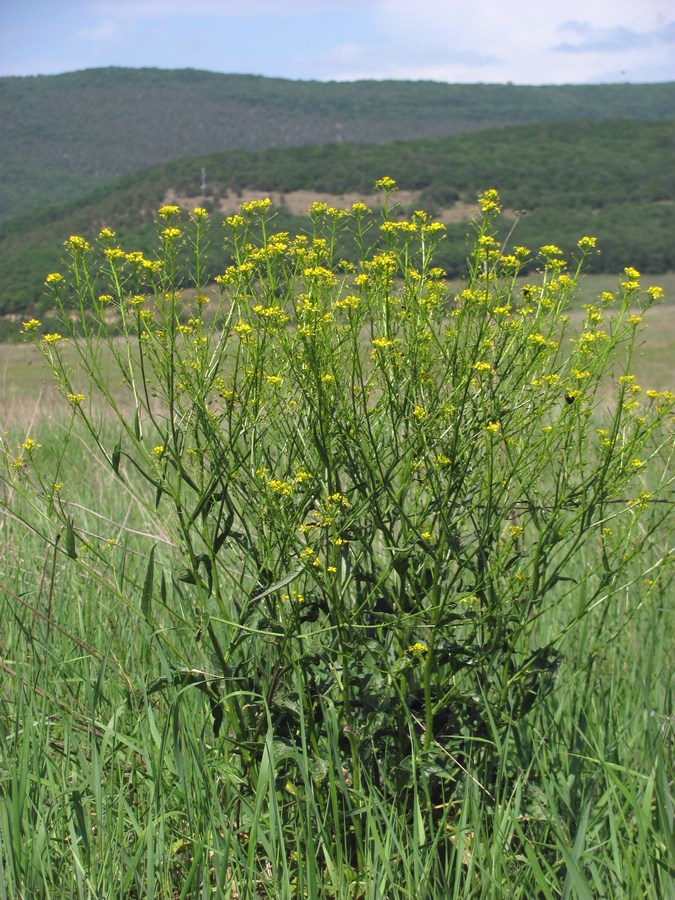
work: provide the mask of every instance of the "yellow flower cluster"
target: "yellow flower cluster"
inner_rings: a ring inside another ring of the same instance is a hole
[[[386,176],[377,180],[374,185],[375,189],[383,191],[387,193],[398,189],[395,180],[390,177]]]
[[[386,221],[380,225],[381,231],[388,235],[405,234],[414,234],[418,229],[417,223],[406,221]]]
[[[325,267],[320,266],[306,267],[303,272],[304,277],[313,285],[319,287],[332,287],[337,283],[337,279],[334,273]]]
[[[545,257],[558,256],[562,255],[562,250],[558,246],[553,244],[541,246],[539,250],[540,254]]]
[[[241,204],[240,209],[244,212],[249,213],[257,211],[263,212],[272,205],[272,200],[268,197],[263,199],[249,201]]]
[[[542,349],[548,349],[553,350],[557,349],[557,344],[555,341],[546,339],[541,333],[533,333],[528,336],[528,343]]]
[[[75,235],[71,235],[65,243],[65,247],[72,252],[84,252],[89,250],[90,245],[83,237]]]
[[[496,214],[501,212],[501,207],[499,195],[496,189],[489,189],[479,195],[478,200],[481,211],[485,214]]]
[[[483,361],[477,361],[472,366],[473,370],[477,372],[488,372],[494,375],[494,371],[491,364],[487,362]]]
[[[280,324],[289,321],[289,317],[281,306],[276,305],[264,306],[258,304],[253,307],[253,312],[269,322],[275,322]]]
[[[361,302],[360,298],[354,295],[348,295],[336,301],[334,305],[336,309],[347,310],[352,310],[357,308]]]
[[[372,346],[377,350],[383,350],[391,347],[399,343],[399,339],[391,339],[384,337],[380,337],[371,340]]]
[[[292,483],[274,478],[268,480],[267,483],[268,488],[275,494],[282,496],[288,496],[292,494],[293,488]]]
[[[176,205],[164,205],[159,209],[158,214],[160,218],[167,220],[172,218],[180,214],[180,207]]]

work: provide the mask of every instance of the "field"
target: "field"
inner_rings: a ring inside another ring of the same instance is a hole
[[[0,428],[25,428],[33,422],[59,416],[59,406],[63,407],[55,389],[52,377],[33,347],[24,343],[0,345]],[[647,328],[635,362],[635,371],[641,384],[659,390],[670,389],[675,381],[675,274],[650,277],[649,282],[663,287],[665,302],[651,310]],[[602,291],[616,289],[617,278],[606,275],[586,275],[580,283],[574,306],[577,318],[584,304],[593,303]],[[450,282],[449,291],[455,291],[461,288],[460,282]],[[16,322],[17,333],[21,325]]]
[[[199,278],[206,214],[164,207],[158,256],[139,261],[128,282],[109,281],[123,336],[107,338],[105,305],[92,301],[84,240],[69,238],[70,281],[81,323],[53,290],[59,317],[44,336],[28,323],[26,344],[4,345],[0,365],[0,898],[75,897],[384,900],[460,898],[666,898],[672,887],[673,382],[675,275],[660,278],[666,301],[659,304],[629,268],[620,279],[600,274],[563,279],[556,247],[545,249],[537,289],[492,237],[499,198],[488,190],[466,281],[452,285],[450,303],[432,255],[436,229],[421,213],[383,228],[381,247],[365,247],[347,286],[335,236],[342,219],[316,210],[312,238],[264,235],[263,206],[254,199],[229,234],[235,265],[225,274],[225,310],[213,317]],[[177,243],[187,233],[194,256],[188,270],[197,287],[181,296]],[[380,181],[386,205],[392,184]]]

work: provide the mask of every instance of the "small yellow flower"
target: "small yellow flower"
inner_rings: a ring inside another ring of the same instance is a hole
[[[385,349],[391,347],[397,343],[397,339],[389,339],[385,337],[379,337],[371,340],[371,344],[377,349]]]
[[[246,202],[241,204],[240,209],[244,212],[264,211],[272,205],[272,200],[268,197],[263,199]]]
[[[238,336],[242,339],[249,337],[253,329],[249,324],[243,322],[239,322],[233,329]]]
[[[197,207],[192,210],[192,217],[196,220],[204,220],[207,216],[207,210],[201,207]]]
[[[539,251],[541,255],[547,257],[554,256],[558,256],[562,254],[562,250],[557,246],[552,244],[541,246]]]
[[[62,337],[62,335],[58,333],[51,333],[43,335],[42,342],[49,345],[53,345],[61,341],[66,339]]]
[[[283,496],[289,496],[292,492],[292,485],[288,482],[283,481],[279,479],[270,479],[267,483],[269,488],[276,494]]]
[[[424,655],[429,652],[429,647],[424,643],[418,641],[408,647],[406,651],[407,654],[412,657],[419,657]]]
[[[597,242],[597,238],[595,237],[584,236],[577,242],[577,246],[583,251],[591,249],[595,247]]]
[[[85,398],[84,394],[80,393],[68,393],[66,396],[67,401],[73,406],[77,406],[83,402]]]
[[[168,227],[162,230],[162,235],[168,240],[172,240],[178,238],[181,234],[180,228],[172,227]]]
[[[387,176],[385,176],[376,181],[374,185],[375,189],[384,191],[385,192],[389,192],[397,189],[396,181]]]
[[[65,243],[67,249],[73,252],[84,252],[88,250],[90,245],[83,237],[75,235],[71,235]]]
[[[158,214],[160,218],[165,219],[169,219],[175,216],[180,214],[180,207],[176,205],[164,205],[159,209]]]
[[[160,458],[164,455],[165,449],[164,445],[157,445],[152,448],[152,453],[156,458]]]
[[[473,369],[478,372],[489,372],[494,374],[492,367],[488,362],[481,361],[477,361],[477,362],[473,364]]]
[[[338,309],[345,309],[349,310],[357,308],[361,302],[360,298],[354,295],[348,295],[343,298],[335,302],[335,307]]]
[[[479,195],[478,200],[479,205],[483,213],[499,213],[501,209],[500,201],[498,193],[496,189],[489,189]]]
[[[31,319],[23,323],[21,333],[26,334],[33,334],[41,327],[41,322],[35,318],[31,318]]]
[[[31,453],[41,447],[40,443],[36,443],[33,438],[28,438],[22,443],[21,448],[29,453]]]
[[[103,240],[109,240],[115,237],[115,232],[107,227],[102,229],[99,233],[99,238]]]
[[[54,285],[61,283],[64,280],[62,275],[58,272],[54,272],[47,275],[45,281],[47,284]]]
[[[632,267],[625,267],[624,270],[625,275],[631,280],[637,280],[640,276],[640,272]]]
[[[485,428],[486,431],[492,434],[497,434],[501,432],[501,424],[498,422],[490,422]]]

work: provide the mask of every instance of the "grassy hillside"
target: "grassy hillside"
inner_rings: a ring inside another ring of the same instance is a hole
[[[386,82],[320,83],[182,70],[104,68],[62,75],[0,78],[0,219],[7,219],[33,207],[75,198],[121,175],[173,159],[230,149],[298,146],[348,142],[384,142],[415,137],[446,136],[466,131],[517,123],[560,120],[596,120],[628,115],[641,120],[675,117],[675,88],[674,84],[566,86],[452,85],[429,82]]]
[[[650,274],[675,270],[675,249],[670,238],[675,230],[675,122],[550,123],[497,129],[442,138],[378,145],[346,145],[227,152],[172,162],[128,176],[79,200],[29,213],[0,227],[0,315],[23,312],[40,303],[45,272],[59,268],[63,239],[72,233],[94,234],[104,225],[117,231],[125,247],[150,247],[156,211],[171,190],[189,205],[205,205],[218,219],[232,193],[255,189],[281,194],[275,227],[290,232],[305,226],[284,201],[299,189],[338,196],[351,191],[367,195],[376,179],[387,173],[412,193],[405,202],[445,215],[450,221],[441,261],[451,275],[461,274],[466,252],[467,219],[478,191],[490,185],[498,189],[507,208],[527,211],[518,224],[517,242],[536,246],[553,241],[569,251],[583,233],[596,234],[603,252],[593,262],[595,271],[616,272],[629,263]],[[209,252],[213,275],[228,262],[215,241]],[[203,169],[207,174],[207,195],[200,194]]]

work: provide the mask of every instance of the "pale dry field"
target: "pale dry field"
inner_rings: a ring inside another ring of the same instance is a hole
[[[313,203],[325,203],[329,206],[342,210],[349,210],[354,203],[364,203],[373,210],[383,205],[382,193],[364,194],[353,192],[338,195],[306,190],[299,190],[285,193],[246,189],[238,193],[231,191],[221,197],[217,208],[220,213],[229,214],[238,212],[242,203],[270,198],[275,207],[285,206],[293,215],[306,215]],[[468,221],[479,213],[479,206],[475,203],[456,202],[453,206],[439,211],[435,218],[447,224]],[[188,211],[205,204],[210,198],[200,195],[180,195],[171,189],[164,196],[164,204],[176,204]],[[415,191],[398,190],[395,195],[395,202],[404,208],[409,208],[417,202],[421,192]],[[510,212],[505,209],[504,214],[508,217]]]

